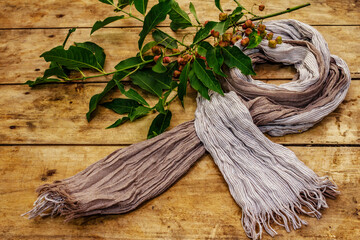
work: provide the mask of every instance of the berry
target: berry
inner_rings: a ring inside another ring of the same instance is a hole
[[[251,28],[247,28],[245,31],[245,33],[248,37],[252,32],[252,29]]]
[[[206,25],[209,21],[208,20],[204,22],[204,26],[206,26]]]
[[[281,44],[282,42],[282,38],[283,37],[279,36],[278,37],[277,36],[275,40],[277,44]]]
[[[184,65],[179,65],[178,69],[181,73],[182,69],[183,71]]]
[[[170,63],[171,59],[170,61],[170,57],[164,57],[163,59],[163,63]]]
[[[187,54],[183,56],[183,58],[185,62],[185,64],[191,59],[191,55]]]
[[[251,20],[249,18],[247,21],[246,19],[245,25],[248,29],[249,28],[253,27],[253,24]]]
[[[259,11],[263,11],[265,8],[266,7],[262,4],[260,5],[259,6]]]
[[[175,53],[180,53],[180,50],[178,49],[172,49],[172,52]]]
[[[236,42],[242,38],[240,35],[238,35],[236,36],[231,39],[231,43],[234,45]]]
[[[205,61],[206,61],[206,57],[202,56],[199,57],[199,58],[204,60]]]
[[[160,55],[161,53],[161,48],[158,46],[153,46],[151,49],[153,54],[156,55]]]
[[[242,26],[242,27],[244,30],[248,27],[245,25],[245,22]]]
[[[231,44],[227,41],[219,41],[219,46],[222,47],[226,47],[230,45]]]
[[[263,24],[259,24],[258,29],[260,32],[264,32],[266,28],[267,27]]]
[[[219,15],[219,20],[221,21],[225,21],[227,19],[228,15],[229,14],[225,13],[221,12]]]
[[[211,35],[214,37],[218,38],[220,34],[218,31],[212,30],[211,31]]]
[[[247,38],[242,39],[241,41],[241,45],[245,47],[246,46],[247,46],[249,42],[249,38],[245,37]]]
[[[185,65],[186,63],[186,62],[183,58],[179,56],[177,60],[179,65]]]
[[[175,70],[173,74],[174,78],[179,78],[179,77],[181,73],[180,71],[176,70]]]
[[[269,40],[268,45],[270,48],[275,48],[277,44],[275,40]]]
[[[156,63],[160,57],[160,55],[155,55],[157,56],[153,56],[155,57],[153,58]]]
[[[232,38],[233,34],[231,33],[224,33],[222,36],[222,40],[225,41],[226,41],[230,42]]]
[[[265,32],[260,33],[260,37],[263,38],[265,38],[267,34],[267,31],[263,31]]]
[[[272,40],[273,36],[273,32],[272,34],[271,32],[267,34],[266,37],[268,40]]]

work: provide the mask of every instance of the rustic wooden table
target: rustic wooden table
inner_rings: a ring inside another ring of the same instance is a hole
[[[62,218],[28,220],[19,215],[30,209],[36,197],[34,191],[37,186],[73,175],[116,149],[145,139],[148,127],[154,116],[146,117],[133,123],[109,130],[103,129],[119,118],[106,109],[100,108],[92,121],[87,123],[85,117],[90,96],[101,91],[109,77],[82,83],[46,85],[31,89],[21,83],[40,75],[48,65],[38,56],[43,52],[61,43],[70,27],[79,27],[69,41],[94,41],[106,49],[108,60],[105,67],[108,71],[120,60],[134,55],[137,49],[137,36],[140,30],[139,23],[129,19],[115,23],[89,37],[90,28],[95,21],[114,14],[111,8],[94,0],[0,1],[0,156],[0,239],[247,239],[240,224],[241,210],[231,198],[226,183],[209,155],[199,160],[189,173],[162,195],[144,204],[138,210],[123,215],[82,218],[66,224]],[[325,210],[321,220],[304,217],[310,225],[289,233],[278,227],[279,239],[360,239],[360,112],[360,44],[360,3],[356,0],[313,0],[310,7],[278,18],[293,18],[312,25],[323,34],[332,53],[340,56],[348,63],[353,79],[348,95],[338,109],[308,131],[301,134],[270,138],[276,142],[288,146],[307,165],[320,175],[329,175],[339,186],[342,194],[335,200],[329,200],[330,208]],[[257,68],[258,79],[279,83],[291,79],[295,69],[278,65],[262,65]],[[172,104],[173,119],[171,127],[193,118],[195,109],[195,93],[191,92],[186,99],[186,110],[182,109],[179,103]],[[193,0],[202,22],[208,19],[217,19],[217,11],[212,0]],[[304,3],[302,0],[274,1],[263,1],[268,13]],[[224,10],[232,9],[235,5],[230,1],[222,1]],[[249,8],[254,1],[246,0],[241,2]],[[180,5],[187,10],[188,1],[181,0]],[[155,104],[156,99],[149,96],[148,101]],[[167,20],[163,29],[174,35],[167,29]],[[187,31],[181,31],[178,36],[184,35]],[[118,96],[117,92],[106,99]],[[271,239],[265,235],[264,239]]]

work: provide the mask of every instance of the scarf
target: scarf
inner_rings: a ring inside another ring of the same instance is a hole
[[[299,228],[307,223],[301,218],[301,214],[321,218],[320,210],[327,207],[326,197],[333,198],[338,194],[337,187],[327,176],[320,177],[297,158],[292,151],[281,145],[274,143],[263,134],[278,136],[305,131],[336,109],[345,97],[351,81],[349,69],[343,59],[330,54],[326,41],[317,30],[310,26],[295,20],[278,20],[266,22],[267,29],[283,39],[283,43],[274,48],[268,48],[268,40],[264,40],[256,49],[242,49],[251,58],[254,65],[258,63],[273,62],[294,65],[297,71],[292,81],[278,86],[255,80],[250,76],[243,75],[238,69],[223,68],[227,78],[218,78],[225,92],[224,96],[210,91],[211,101],[198,96],[195,120],[187,122],[153,138],[116,151],[77,174],[69,178],[40,186],[37,190],[39,195],[32,210],[26,213],[31,219],[40,216],[64,216],[66,220],[97,214],[117,214],[129,212],[144,202],[157,196],[166,190],[183,175],[206,151],[210,153],[228,185],[231,195],[242,210],[241,222],[247,237],[254,239],[260,239],[264,230],[272,236],[277,234],[271,225],[276,224],[282,226],[288,231]],[[241,48],[239,41],[236,46]]]

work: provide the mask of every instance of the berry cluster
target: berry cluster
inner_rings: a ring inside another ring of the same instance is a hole
[[[241,40],[241,45],[245,47],[249,44],[250,40],[249,37],[253,32],[257,32],[258,35],[263,39],[266,35],[266,30],[265,32],[266,26],[263,24],[259,24],[256,26],[251,20],[247,20],[242,26],[242,29],[236,31],[224,33],[221,37],[219,32],[214,30],[211,31],[211,35],[217,40],[215,44],[215,46],[220,45],[218,46],[225,47],[230,45],[234,45],[237,41]],[[223,19],[224,13],[220,13],[219,18],[219,19]]]
[[[268,41],[268,46],[272,48],[276,48],[277,43],[278,44],[281,44],[282,42],[282,37],[280,36],[276,37],[276,39],[273,39],[273,32],[272,34],[271,32],[267,34],[266,37]]]

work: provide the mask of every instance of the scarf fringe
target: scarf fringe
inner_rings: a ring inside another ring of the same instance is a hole
[[[291,229],[295,230],[300,229],[303,225],[307,225],[306,221],[300,218],[300,214],[320,219],[322,215],[319,210],[326,208],[328,208],[325,197],[333,199],[340,193],[337,189],[337,186],[326,177],[319,177],[319,183],[315,190],[311,190],[305,189],[297,195],[297,199],[293,202],[271,211],[262,211],[258,213],[254,213],[249,209],[243,208],[242,211],[242,220],[241,218],[242,225],[247,236],[252,239],[262,239],[263,228],[269,235],[273,237],[278,234],[272,226],[273,223],[282,227],[284,227],[287,232],[291,232]]]
[[[65,189],[65,185],[59,181],[53,184],[47,184],[40,186],[37,190],[39,195],[37,199],[33,205],[34,207],[29,211],[20,216],[28,216],[28,219],[32,219],[38,217],[38,216],[42,217],[46,217],[65,216],[65,221],[68,221],[72,219],[72,215],[76,212],[80,210],[80,208],[76,201],[69,195]]]

